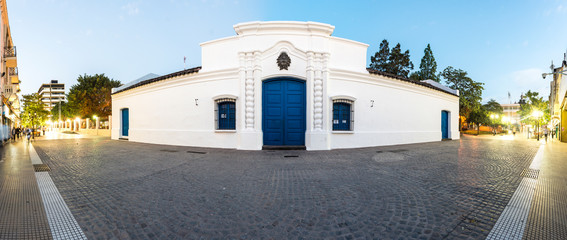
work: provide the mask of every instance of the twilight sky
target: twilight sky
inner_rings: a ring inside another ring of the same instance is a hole
[[[134,1],[110,0],[7,0],[9,18],[13,40],[17,48],[19,73],[23,95],[36,92],[42,83],[55,79],[66,84],[67,91],[80,75],[101,73],[125,83],[151,72],[162,75],[183,69],[183,57],[187,56],[187,67],[200,66],[201,54],[199,43],[235,35],[232,26],[240,22],[285,20],[294,21],[313,21],[327,23],[335,26],[334,36],[370,44],[367,55],[368,60],[377,51],[382,40],[387,39],[392,47],[399,42],[404,50],[409,49],[412,61],[417,71],[426,45],[430,43],[440,71],[449,66],[467,71],[473,80],[485,83],[483,103],[492,98],[502,103],[508,103],[507,92],[511,93],[513,102],[518,100],[522,92],[533,90],[548,98],[550,78],[542,79],[541,73],[548,72],[551,61],[559,65],[567,48],[567,0],[469,1],[300,1],[186,0],[146,0]]]

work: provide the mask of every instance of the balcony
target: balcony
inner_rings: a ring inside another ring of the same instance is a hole
[[[20,90],[19,85],[5,85],[4,88],[4,94],[6,99],[8,99],[8,101],[13,101],[19,96],[15,95],[20,92]]]
[[[18,67],[17,66],[17,54],[15,45],[10,47],[5,47],[4,50],[4,56],[6,63],[7,67],[12,68]]]
[[[9,67],[8,69],[8,73],[12,84],[19,84],[18,69],[17,67]]]

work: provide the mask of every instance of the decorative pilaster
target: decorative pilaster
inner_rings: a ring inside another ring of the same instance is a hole
[[[322,74],[323,64],[322,53],[315,53],[314,58],[314,76],[313,99],[313,120],[314,130],[322,130],[323,118],[323,81]]]
[[[245,129],[254,129],[254,70],[253,66],[254,60],[254,53],[246,53],[246,61],[245,84],[245,108],[246,106],[245,113]]]
[[[252,129],[256,128],[255,127],[255,121],[254,121],[256,117],[255,112],[255,104],[257,100],[256,96],[257,90],[255,87],[255,85],[261,86],[261,77],[262,73],[261,62],[261,55],[260,51],[255,51],[253,55],[253,61],[254,65],[253,70],[253,81],[252,90],[253,94],[252,97],[252,123],[250,127]]]
[[[328,63],[330,55],[329,53],[323,53],[322,56],[322,86],[326,86],[322,88],[322,99],[327,99],[328,95],[327,94],[327,89],[326,85],[328,82],[329,71],[328,67]],[[322,129],[327,129],[329,122],[328,117],[329,117],[328,113],[324,113],[326,114],[323,114],[323,120],[322,118],[323,124]],[[322,109],[330,109],[328,105],[328,101],[322,101]],[[327,115],[326,117],[324,116]]]

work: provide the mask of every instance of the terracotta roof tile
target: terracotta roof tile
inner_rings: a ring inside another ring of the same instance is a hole
[[[437,87],[427,83],[419,81],[414,81],[408,78],[403,77],[393,74],[376,70],[367,67],[367,71],[371,74],[381,75],[384,76],[402,81],[407,82],[414,84],[423,86],[429,88],[446,93],[455,96],[459,96],[453,93]]]
[[[157,77],[142,81],[133,85],[117,91],[111,94],[116,94],[122,92],[139,87],[145,85],[159,81],[165,80],[171,78],[188,74],[200,72],[199,71],[201,68],[201,66],[193,68],[187,69],[169,74]]]

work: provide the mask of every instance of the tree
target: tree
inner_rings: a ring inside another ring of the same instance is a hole
[[[392,50],[389,57],[389,63],[390,69],[389,73],[395,74],[403,77],[408,78],[408,77],[410,70],[413,70],[414,66],[410,59],[410,57],[409,50],[406,50],[403,54],[401,50],[401,45],[398,43]]]
[[[21,121],[23,126],[32,128],[43,125],[47,119],[49,112],[44,109],[44,104],[41,99],[41,96],[37,93],[31,93],[33,94],[23,95],[23,111],[20,116],[21,116]]]
[[[388,41],[385,39],[381,42],[380,47],[380,51],[376,52],[374,56],[371,56],[371,61],[370,68],[376,70],[384,72],[388,72],[390,67],[389,66],[389,60],[390,52],[389,45]]]
[[[476,82],[467,76],[467,72],[460,69],[455,69],[449,65],[440,75],[445,79],[447,85],[451,88],[459,90],[459,114],[461,118],[460,125],[462,126],[462,122],[469,118],[471,113],[478,110],[481,106],[482,95],[483,87],[484,83]]]
[[[72,108],[69,103],[65,102],[58,102],[52,109],[50,114],[53,116],[52,119],[57,120],[59,120],[59,112],[61,113],[61,120],[72,118],[75,118],[78,114],[77,110],[76,108]],[[61,106],[61,111],[58,110]]]
[[[431,49],[430,44],[428,44],[424,51],[424,55],[422,59],[421,60],[420,66],[420,70],[414,72],[410,75],[410,79],[418,81],[423,80],[430,79],[440,83],[440,79],[437,73],[437,64],[433,55],[433,53]]]
[[[103,74],[97,74],[93,76],[84,74],[83,76],[79,76],[77,80],[78,84],[73,85],[70,89],[68,97],[69,102],[68,104],[72,111],[74,110],[82,118],[94,115],[105,117],[111,114],[111,88],[118,87],[121,85],[120,81],[110,79]]]
[[[523,123],[536,125],[539,121],[540,124],[547,124],[548,120],[550,117],[550,112],[548,106],[548,101],[543,100],[543,97],[539,97],[539,92],[532,92],[530,89],[524,96],[525,103],[521,105],[519,113],[521,117]],[[531,115],[536,111],[541,111],[543,114],[543,116],[537,119]]]
[[[493,112],[492,113],[501,115],[503,112],[503,108],[496,100],[492,99],[491,99],[485,104],[484,105],[485,109],[489,112]]]
[[[477,136],[480,132],[480,124],[487,125],[490,123],[490,119],[488,117],[488,113],[484,105],[482,105],[477,109],[472,111],[467,119],[467,123],[470,124],[475,124],[477,127]]]
[[[401,46],[399,43],[390,51],[388,42],[385,38],[380,45],[380,50],[374,54],[371,58],[371,63],[369,67],[374,70],[380,71],[397,75],[403,77],[408,78],[409,72],[414,68],[413,64],[410,59],[409,49],[402,53]]]
[[[409,77],[409,79],[417,82],[422,80],[426,80],[421,78],[423,77],[421,77],[419,71],[414,71],[416,72],[412,72]]]
[[[499,124],[497,125],[501,124],[501,120],[500,120],[503,113],[503,109],[501,105],[493,99],[491,99],[481,107],[485,109],[487,118],[488,119],[490,120],[490,124],[494,125]],[[492,119],[492,115],[496,115],[499,117],[493,118]],[[490,118],[487,117],[490,116]]]
[[[483,105],[487,112],[494,114],[502,115],[503,113],[503,109],[501,105],[493,99],[490,99],[487,103]]]

